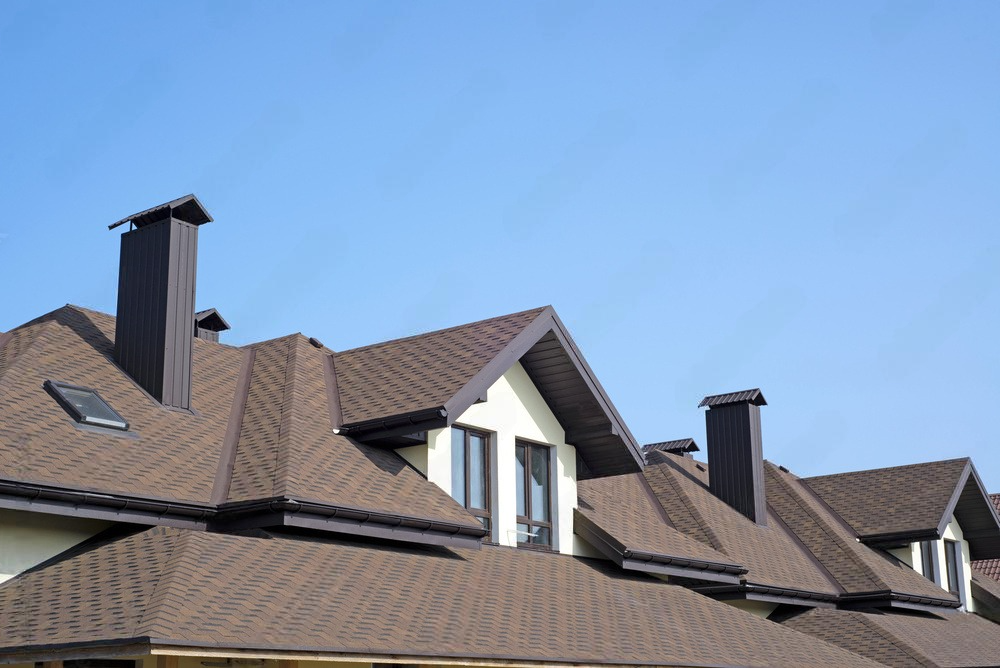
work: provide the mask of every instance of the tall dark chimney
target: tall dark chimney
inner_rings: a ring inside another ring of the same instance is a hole
[[[766,506],[763,465],[761,428],[759,406],[767,404],[759,388],[744,391],[706,397],[700,402],[699,407],[707,406],[706,423],[710,491],[719,498],[759,525],[766,525]]]
[[[111,225],[109,230],[128,222],[134,229],[122,235],[116,329],[114,355],[117,362],[136,382],[166,407],[190,409],[198,226],[213,220],[194,195],[189,195],[127,217]]]

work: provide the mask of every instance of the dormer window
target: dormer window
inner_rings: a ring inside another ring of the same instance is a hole
[[[491,530],[492,521],[490,503],[490,439],[487,433],[460,427],[452,427],[452,480],[451,489],[453,498],[461,504],[482,523],[487,530]]]
[[[76,421],[82,424],[125,431],[129,429],[129,424],[93,389],[47,380],[42,385]]]
[[[516,469],[515,474],[517,487],[516,496],[518,544],[525,545],[552,547],[550,447],[522,442],[517,442],[516,447]]]

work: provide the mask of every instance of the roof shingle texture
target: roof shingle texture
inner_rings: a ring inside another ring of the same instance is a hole
[[[782,471],[770,462],[765,462],[766,491],[769,504],[833,577],[850,593],[863,593],[890,590],[895,592],[942,600],[956,600],[950,594],[902,562],[881,551],[858,542],[855,532],[825,506],[804,482],[790,473]]]
[[[298,650],[390,656],[493,657],[510,660],[659,665],[820,666],[873,666],[867,659],[654,578],[628,576],[606,562],[496,547],[456,554],[445,550],[395,548],[318,539],[252,538],[173,529],[157,528],[75,552],[0,585],[0,610],[13,611],[0,621],[0,648],[147,637],[180,643],[227,647]]]
[[[770,511],[767,526],[758,525],[713,495],[707,487],[707,469],[695,460],[657,452],[649,452],[649,464],[643,473],[673,525],[679,530],[728,556],[730,560],[749,568],[746,579],[752,583],[837,595],[841,590],[810,558],[807,552]]]
[[[107,315],[68,305],[14,330],[12,342],[4,347],[0,393],[0,478],[194,502],[209,502],[243,353],[236,349],[195,339],[193,354],[196,370],[192,383],[192,401],[198,410],[193,414],[163,409],[113,363],[114,319]],[[130,434],[80,428],[41,386],[46,379],[94,388],[131,424]]]
[[[783,622],[785,626],[807,633],[894,668],[925,667],[996,666],[1000,661],[1000,626],[973,614],[956,612],[940,616],[930,615],[885,614],[814,609]]]
[[[667,523],[668,518],[654,506],[651,494],[643,487],[647,484],[641,473],[637,473],[587,480],[578,482],[579,511],[628,549],[666,556],[693,559],[720,564],[739,565],[733,559],[675,529]]]
[[[257,344],[246,406],[234,406],[239,376],[248,354],[240,349],[194,338],[192,413],[167,410],[147,395],[113,361],[114,317],[69,305],[11,331],[0,357],[0,479],[196,503],[210,504],[231,414],[241,415],[242,422],[229,491],[229,500],[241,501],[281,496],[391,514],[479,527],[476,520],[439,488],[415,472],[393,451],[377,449],[332,433],[323,363],[325,352],[312,346],[299,334]],[[41,386],[46,379],[94,388],[131,424],[129,434],[78,426]]]
[[[404,516],[417,516],[477,527],[479,523],[449,496],[410,467],[393,451],[372,447],[332,433],[323,367],[324,352],[311,345],[305,337],[297,334],[255,345],[256,351],[241,433],[234,464],[229,500],[237,501],[276,496],[319,501],[345,507],[368,509]]]
[[[546,309],[539,308],[460,326],[336,353],[335,360],[344,425],[440,407],[470,381],[492,359]]]
[[[963,458],[935,462],[807,478],[803,480],[862,537],[889,533],[937,530],[969,459]]]

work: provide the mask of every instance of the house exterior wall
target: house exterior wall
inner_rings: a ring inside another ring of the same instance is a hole
[[[478,429],[491,434],[491,485],[494,526],[492,540],[502,545],[513,546],[517,545],[516,518],[515,441],[520,440],[549,445],[552,449],[553,483],[552,502],[554,549],[567,554],[577,554],[586,550],[577,544],[573,531],[573,511],[577,504],[576,471],[576,449],[565,442],[565,431],[553,414],[522,366],[517,362],[487,391],[487,401],[473,405],[455,421],[455,425]],[[447,493],[451,494],[451,429],[429,431],[427,445],[404,448],[398,451],[406,460]]]
[[[0,509],[0,583],[36,565],[95,535],[109,526],[108,522],[13,510]]]
[[[750,613],[763,619],[767,619],[772,612],[778,607],[777,604],[760,601],[735,599],[723,601],[732,606]]]
[[[971,591],[971,579],[972,575],[969,543],[964,538],[963,531],[953,515],[944,532],[943,539],[934,541],[937,558],[937,582],[947,591],[947,578],[945,548],[944,539],[953,540],[961,546],[961,573],[963,596],[967,611],[974,612],[975,607]],[[904,559],[918,572],[923,572],[923,566],[920,543],[909,544],[909,559]]]

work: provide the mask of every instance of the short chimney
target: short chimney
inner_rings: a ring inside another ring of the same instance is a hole
[[[195,326],[194,337],[214,342],[218,342],[220,332],[231,329],[229,325],[217,310],[213,308],[197,312],[194,317]]]
[[[194,316],[198,227],[213,220],[193,194],[126,217],[111,225],[109,230],[128,222],[134,229],[122,235],[117,314],[114,354],[116,362],[146,391],[165,406],[190,410],[191,397],[192,355],[195,323]]]
[[[706,423],[710,492],[759,525],[766,525],[766,503],[764,485],[761,427],[759,407],[767,404],[759,388],[744,391],[706,397],[700,402],[699,407],[707,406]]]

